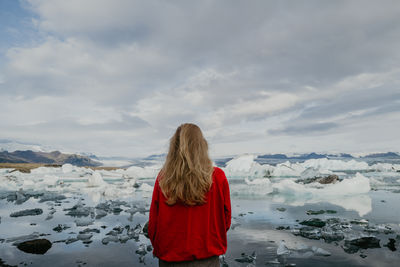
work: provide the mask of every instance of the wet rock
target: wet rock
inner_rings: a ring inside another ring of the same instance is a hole
[[[275,209],[281,212],[283,212],[287,210],[285,209],[287,208],[279,207]]]
[[[390,248],[389,249],[392,251],[396,251],[397,250],[395,244],[396,244],[396,240],[392,238],[389,238],[389,242],[383,246]]]
[[[378,248],[380,248],[380,241],[378,238],[374,237],[370,236],[372,237],[363,237],[350,240],[345,240],[345,243],[343,248],[345,252],[350,253],[350,254],[355,253],[359,251],[359,249]]]
[[[137,243],[139,240],[139,236],[142,230],[142,226],[139,224],[138,224],[134,227],[136,228],[130,228],[127,230],[127,234],[131,240],[132,239],[135,240]]]
[[[105,211],[100,209],[96,209],[96,217],[94,218],[98,219],[102,218],[106,216],[107,216],[108,213]]]
[[[310,178],[302,179],[297,180],[296,183],[307,184],[313,183],[328,184],[332,184],[337,182],[340,181],[338,176],[333,174],[325,177],[320,177],[318,176]]]
[[[66,214],[66,215],[74,217],[85,217],[89,216],[92,210],[92,208],[88,207],[84,207],[82,203],[78,203],[71,208],[64,209],[64,211],[68,211]]]
[[[339,181],[339,177],[336,175],[330,175],[328,176],[320,179],[317,181],[321,184],[328,184],[337,183],[335,182]]]
[[[317,228],[311,227],[302,227],[299,231],[299,235],[306,238],[311,239],[313,239],[317,240],[321,239],[321,230]]]
[[[323,214],[326,212],[323,210],[316,211],[312,210],[309,210],[305,213],[308,215],[318,215]]]
[[[59,232],[62,232],[64,230],[65,230],[71,227],[68,227],[68,226],[64,224],[65,225],[57,224],[59,225],[54,228],[53,227],[53,231],[61,233]]]
[[[34,239],[36,240],[31,240],[23,242],[19,244],[18,244],[17,248],[27,253],[36,254],[44,254],[52,247],[52,243],[49,240],[45,239]]]
[[[8,193],[7,198],[8,201],[15,201],[15,204],[19,205],[25,202],[31,197],[30,195],[25,193],[21,188],[20,190],[13,192]]]
[[[123,209],[119,207],[114,207],[112,211],[114,215],[119,215],[122,210],[123,212]]]
[[[84,233],[86,234],[79,234],[77,235],[77,239],[82,241],[86,241],[92,238],[93,234],[89,233]]]
[[[75,242],[79,240],[78,239],[73,237],[69,237],[66,241],[65,239],[65,244],[70,244]]]
[[[309,210],[305,213],[308,215],[318,215],[328,213],[328,214],[332,214],[337,213],[336,211],[332,210],[323,210],[315,211],[313,210]]]
[[[136,249],[135,253],[139,255],[145,255],[147,254],[146,245],[144,244],[140,244],[138,248]]]
[[[311,226],[315,227],[319,227],[320,228],[325,226],[326,224],[326,222],[325,222],[320,219],[316,218],[312,219],[311,219],[300,222],[301,225]]]
[[[60,201],[66,199],[66,196],[51,192],[45,192],[40,198],[39,202],[54,201]]]
[[[350,221],[351,224],[360,225],[367,225],[369,224],[368,220],[362,219],[355,219]]]
[[[148,251],[147,252],[146,245],[144,244],[140,244],[138,248],[136,249],[135,253],[139,255],[139,261],[140,263],[144,263],[144,258]]]
[[[113,228],[114,229],[112,230],[117,232],[117,234],[121,234],[124,230],[125,229],[121,226],[117,226]]]
[[[79,234],[96,233],[100,233],[100,230],[98,229],[92,228],[94,229],[88,228],[85,229],[81,231],[79,231]]]
[[[239,258],[233,259],[236,261],[242,263],[250,263],[255,264],[256,258],[256,253],[254,250],[251,255],[249,255],[245,253],[241,253],[241,257]]]
[[[76,226],[87,226],[93,224],[94,220],[90,218],[78,218],[80,219],[76,219],[74,222],[76,223]]]
[[[143,227],[142,231],[145,237],[149,238],[148,233],[148,226],[149,222],[147,221]]]
[[[345,235],[343,231],[341,230],[334,230],[330,228],[326,229],[323,229],[321,232],[321,237],[326,241],[324,242],[330,243],[336,241],[340,241],[344,239],[345,237]]]
[[[116,236],[108,236],[102,239],[102,244],[106,245],[110,242],[119,242],[119,238]]]
[[[28,209],[16,212],[10,214],[10,217],[14,217],[29,216],[34,216],[39,215],[43,213],[43,210],[39,208],[34,208],[36,209]]]

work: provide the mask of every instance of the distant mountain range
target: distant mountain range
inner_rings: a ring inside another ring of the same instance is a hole
[[[144,166],[151,165],[165,161],[166,154],[156,154],[140,158],[116,156],[98,156],[92,153],[82,152],[61,152],[51,147],[42,145],[6,139],[0,139],[0,162],[17,163],[35,163],[58,164],[70,163],[79,166],[111,166],[128,167],[133,165],[140,166]],[[293,162],[302,162],[311,159],[318,159],[322,158],[346,160],[352,159],[365,161],[370,163],[381,162],[385,162],[400,163],[400,154],[395,152],[372,153],[368,154],[330,153],[313,153],[295,154],[258,154],[255,161],[261,164],[276,164],[288,161]],[[214,158],[214,162],[219,166],[224,166],[224,164],[236,156],[230,156]]]
[[[256,158],[263,159],[300,159],[305,160],[309,159],[328,158],[387,158],[400,159],[400,155],[397,153],[393,152],[377,153],[367,154],[363,156],[357,156],[357,157],[347,153],[329,154],[320,154],[312,152],[313,153],[309,153],[289,156],[284,154],[270,154],[260,155]]]
[[[3,151],[0,152],[0,163],[35,163],[54,164],[61,165],[67,163],[78,166],[99,166],[103,164],[93,160],[89,157],[75,154],[64,154],[59,151],[45,152],[37,152],[30,150],[26,150],[22,151],[18,150],[13,152]]]

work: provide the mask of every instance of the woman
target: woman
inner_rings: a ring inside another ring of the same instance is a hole
[[[228,182],[224,173],[220,168],[212,166],[212,162],[208,155],[208,145],[199,127],[194,124],[187,123],[179,126],[170,141],[169,151],[163,167],[157,177],[154,188],[150,210],[148,230],[148,234],[153,246],[153,254],[159,258],[159,266],[219,266],[219,255],[225,254],[227,247],[227,232],[231,224],[231,206]]]

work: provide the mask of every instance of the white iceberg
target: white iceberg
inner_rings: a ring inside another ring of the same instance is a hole
[[[104,186],[108,184],[104,181],[101,173],[97,171],[95,171],[92,175],[88,177],[88,181],[87,183],[89,187],[91,187]]]

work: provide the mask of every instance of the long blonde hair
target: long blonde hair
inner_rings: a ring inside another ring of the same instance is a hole
[[[167,199],[166,203],[173,206],[178,200],[187,205],[192,205],[203,204],[206,202],[205,195],[211,187],[212,183],[212,178],[213,166],[208,154],[208,145],[200,129],[196,124],[186,123],[179,126],[170,141],[169,151],[167,155],[166,160],[161,171],[161,176],[159,182],[160,187],[164,195]]]

